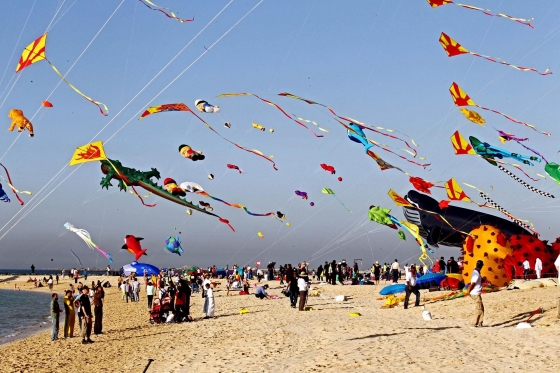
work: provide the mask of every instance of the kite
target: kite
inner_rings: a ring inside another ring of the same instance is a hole
[[[183,249],[182,249],[180,240],[178,236],[174,237],[169,236],[165,241],[166,247],[166,248],[169,252],[177,254],[181,257],[181,253],[184,253]]]
[[[472,147],[464,138],[459,131],[455,131],[451,137],[451,141],[454,148],[454,151],[456,155],[475,155],[477,154]]]
[[[108,109],[106,105],[100,102],[94,100],[84,94],[68,81],[66,79],[58,70],[46,57],[46,45],[47,33],[45,33],[25,48],[19,60],[16,70],[17,73],[30,65],[40,61],[45,60],[65,83],[77,93],[84,98],[98,107],[102,115],[107,116],[108,112]]]
[[[196,183],[192,182],[184,182],[180,184],[180,188],[187,192],[191,193],[204,192],[204,191],[203,187]]]
[[[108,259],[109,263],[113,262],[111,255],[107,253],[101,249],[91,240],[91,238],[90,234],[86,230],[77,228],[72,224],[68,222],[63,225],[64,227],[65,228],[71,232],[76,233],[87,245],[91,250],[95,249],[97,250]]]
[[[453,177],[445,184],[445,190],[446,188],[447,195],[450,201],[456,200],[459,201],[468,202],[472,202]],[[449,201],[446,201],[448,206]]]
[[[231,128],[231,124],[228,122],[227,122],[223,125],[227,128]]]
[[[550,162],[545,165],[545,170],[548,175],[553,179],[554,179],[556,183],[560,185],[560,165],[554,162]]]
[[[226,164],[227,168],[231,169],[235,169],[238,170],[239,173],[242,173],[242,171],[238,166],[231,164]]]
[[[42,106],[45,107],[52,108],[53,106],[53,104],[48,101],[44,100],[43,102],[42,100]]]
[[[465,238],[471,230],[481,225],[491,225],[497,227],[508,236],[519,234],[531,234],[527,230],[515,223],[502,218],[473,210],[453,206],[449,206],[444,209],[439,208],[439,202],[427,195],[412,190],[407,193],[405,201],[408,205],[404,206],[404,215],[408,222],[415,224],[421,227],[419,233],[427,241],[429,245],[436,247],[440,245],[458,247],[462,247]],[[445,216],[449,224],[442,221],[441,216]],[[453,227],[460,227],[460,231]],[[422,212],[430,212],[426,214]]]
[[[147,205],[134,187],[141,187],[147,191],[177,204],[218,218],[219,222],[226,224],[235,232],[234,228],[230,225],[228,220],[224,219],[219,216],[205,210],[184,199],[174,195],[151,180],[153,178],[159,179],[161,177],[159,171],[153,167],[150,171],[144,172],[123,166],[120,161],[107,158],[104,151],[102,142],[100,141],[80,146],[74,153],[70,162],[70,166],[92,161],[101,161],[101,172],[106,175],[102,180],[100,184],[103,188],[108,188],[112,186],[111,181],[113,179],[118,180],[118,186],[121,191],[126,191],[130,185],[135,195],[140,198],[144,206],[153,207],[156,205]]]
[[[208,179],[213,180],[214,179],[214,175],[213,174],[209,174],[208,177]]]
[[[10,201],[10,200],[6,193],[2,188],[2,184],[0,182],[0,201],[7,203],[11,202]]]
[[[394,221],[395,219],[390,215],[391,209],[372,205],[368,213],[368,219],[375,222],[380,224],[385,225],[393,229],[397,229],[397,225]]]
[[[276,212],[278,218],[284,220],[286,219],[286,215],[279,211]]]
[[[194,17],[191,19],[182,19],[176,16],[176,14],[168,8],[158,6],[149,0],[138,0],[147,7],[152,10],[161,12],[162,13],[167,17],[173,19],[174,19],[182,23],[190,22],[194,21]]]
[[[262,214],[260,214],[254,213],[250,211],[244,206],[240,204],[233,204],[216,197],[209,194],[203,190],[201,190],[201,191],[194,192],[199,195],[207,197],[223,203],[231,207],[243,209],[247,214],[254,216],[273,216],[276,214],[273,212],[269,212]],[[207,205],[210,206],[210,205],[200,201],[200,205],[204,207]],[[278,211],[279,216],[279,218],[281,214],[285,220],[285,215],[284,215],[279,212]],[[182,186],[186,183],[184,183],[180,185]]]
[[[200,206],[201,206],[208,211],[213,211],[213,209],[210,204],[203,201],[199,201]]]
[[[541,157],[547,164],[548,162],[545,158],[545,157],[535,150],[526,146],[520,142],[528,141],[530,139],[526,138],[519,138],[512,134],[510,134],[500,130],[497,130],[499,134],[499,138],[502,143],[504,143],[507,141],[514,141],[526,149]]]
[[[252,124],[253,128],[263,131],[267,130],[266,129],[265,127],[257,123],[253,122]]]
[[[322,168],[326,171],[330,172],[332,174],[336,174],[336,171],[334,167],[326,164],[320,164],[321,168]]]
[[[141,246],[140,241],[144,239],[140,237],[136,237],[132,235],[126,235],[125,240],[124,238],[125,243],[122,247],[121,249],[126,250],[135,256],[135,259],[137,262],[142,255],[147,255],[146,253],[147,249],[142,249]]]
[[[474,123],[479,125],[484,126],[485,120],[480,114],[475,111],[469,110],[461,107],[460,111],[467,119]]]
[[[296,189],[295,194],[301,197],[302,199],[307,200],[308,198],[308,196],[306,192],[302,192],[302,191],[297,190]]]
[[[431,188],[435,186],[433,183],[426,181],[423,179],[419,177],[415,177],[411,176],[409,180],[414,187],[416,189],[421,192],[429,194],[431,194],[430,189]]]
[[[519,121],[505,114],[498,111],[477,105],[462,89],[457,83],[453,82],[449,89],[451,95],[454,102],[457,107],[471,106],[475,106],[481,109],[485,110],[490,111],[503,116],[507,119],[515,123],[524,125],[534,130],[547,136],[551,136],[549,133],[540,131],[534,126],[525,122]]]
[[[400,239],[403,239],[401,240],[406,241],[406,236],[404,232],[399,230],[397,233]]]
[[[474,56],[483,58],[489,61],[509,66],[515,69],[522,71],[532,71],[537,73],[543,76],[553,74],[547,68],[544,73],[540,72],[534,68],[530,68],[517,66],[510,64],[497,58],[493,58],[488,56],[482,55],[469,51],[460,44],[446,34],[442,32],[439,41],[442,46],[449,57],[451,57],[463,54],[469,54]]]
[[[334,196],[341,204],[347,211],[351,212],[338,198],[335,194],[335,193],[332,189],[328,188],[324,188],[321,190],[323,194],[329,194]]]
[[[311,123],[318,127],[319,130],[323,132],[329,132],[329,131],[325,129],[320,127],[315,121],[307,120],[303,118],[297,117],[298,120],[308,123]],[[295,115],[294,116],[295,118]]]
[[[183,197],[186,196],[186,191],[178,186],[175,180],[171,178],[165,178],[163,182],[165,188],[167,192],[171,193],[174,196],[179,196]]]
[[[263,158],[268,161],[272,163],[274,170],[277,170],[275,162],[271,160],[272,156],[267,157],[262,154],[259,150],[246,148],[224,137],[213,128],[205,121],[186,105],[183,103],[177,103],[173,104],[166,104],[158,106],[149,107],[141,116],[139,119],[141,119],[151,114],[168,111],[182,111],[189,112],[202,122],[205,126],[216,134],[224,140],[230,143],[238,148]]]
[[[494,14],[488,9],[480,8],[468,5],[463,4],[455,3],[451,0],[427,0],[428,4],[433,8],[437,8],[437,7],[449,4],[453,4],[467,9],[479,11],[483,13],[488,16],[500,17],[512,20],[521,24],[534,28],[530,22],[533,21],[533,18],[529,19],[515,18],[511,16],[502,13],[498,13]]]
[[[9,131],[13,131],[17,125],[18,132],[23,132],[25,129],[29,131],[29,136],[34,138],[34,131],[32,123],[26,118],[21,110],[17,109],[11,109],[8,114],[8,117],[13,120],[10,126]]]
[[[274,131],[274,129],[270,128],[269,131],[271,133],[275,132]]]
[[[528,189],[533,192],[549,198],[556,198],[552,194],[542,191],[533,187],[522,180],[508,170],[503,167],[504,166],[498,165],[498,168],[516,181],[521,184]],[[546,170],[546,165],[545,167],[545,172]]]
[[[258,232],[257,234],[261,239],[265,237],[264,236],[262,232]]]
[[[337,180],[341,182],[343,179],[342,177],[338,177],[338,179]]]
[[[207,101],[199,99],[195,101],[195,106],[199,112],[204,113],[218,113],[220,112],[220,108],[218,106],[210,105]]]
[[[191,209],[187,209],[186,212],[189,216],[192,215],[192,210]]]
[[[7,183],[10,187],[12,191],[16,196],[17,200],[19,201],[21,205],[24,205],[24,201],[20,198],[18,194],[26,194],[31,195],[32,193],[28,191],[20,191],[18,190],[13,186],[11,178],[9,172],[5,166],[1,163],[0,164],[0,165],[5,171],[7,179]],[[5,202],[10,202],[10,199],[8,199],[4,192],[2,196],[2,192],[4,191],[0,191],[0,199],[1,199]],[[7,201],[3,199],[3,196],[6,196],[7,200]],[[6,181],[3,177],[0,176],[0,177]]]
[[[206,158],[205,157],[202,153],[202,151],[194,151],[189,145],[184,144],[180,145],[178,149],[180,154],[186,159],[190,159],[193,161],[203,160]]]
[[[521,162],[525,164],[533,166],[534,164],[529,161],[534,161],[541,162],[541,158],[533,156],[524,156],[516,153],[512,153],[503,149],[493,146],[485,142],[482,142],[473,136],[469,136],[469,139],[474,151],[490,163],[496,165],[494,158],[502,159],[505,158],[512,158]]]
[[[266,103],[276,108],[280,111],[287,117],[291,120],[297,123],[301,126],[305,128],[309,131],[315,135],[315,137],[323,137],[323,135],[319,135],[317,134],[303,123],[297,119],[293,118],[296,116],[290,115],[278,105],[268,100],[262,98],[255,94],[247,93],[229,93],[227,94],[221,94],[216,97],[220,98],[225,97],[249,96],[253,96]]]
[[[313,207],[315,205],[314,202],[310,202],[310,206]]]
[[[340,116],[331,108],[326,105],[303,98],[286,92],[284,92],[277,95],[286,97],[300,100],[312,105],[315,104],[326,108],[334,115],[338,118],[346,121],[351,122],[357,123],[362,126],[362,127],[387,137],[401,141],[406,144],[407,148],[411,149],[415,153],[411,153],[416,157],[416,151],[412,148],[410,146],[407,141],[396,136],[389,134],[378,131],[386,131],[390,133],[396,132],[401,134],[409,138],[409,136],[399,131],[381,127],[376,125],[375,128],[369,127],[362,123],[354,119]],[[412,138],[411,141],[414,146],[418,146]]]

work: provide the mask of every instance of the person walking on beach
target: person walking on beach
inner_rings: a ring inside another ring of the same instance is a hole
[[[74,327],[75,323],[75,314],[73,301],[74,301],[72,294],[73,294],[72,290],[67,290],[63,299],[63,302],[65,311],[64,334],[64,338],[73,338]]]
[[[59,324],[59,319],[61,310],[58,301],[58,295],[55,293],[52,294],[52,299],[50,307],[51,309],[52,328],[51,339],[53,341],[58,340]]]
[[[480,272],[484,265],[483,260],[477,260],[476,267],[473,271],[471,278],[471,282],[467,290],[466,295],[470,295],[470,296],[475,302],[475,315],[473,320],[472,327],[483,327],[484,307],[481,296],[482,290],[482,285],[483,279]]]
[[[148,309],[151,310],[152,308],[153,299],[155,292],[155,287],[151,281],[149,281],[147,286],[146,287],[146,291],[148,303]]]
[[[205,286],[205,298],[206,298],[204,303],[203,312],[205,313],[205,317],[204,318],[206,319],[214,317],[215,307],[213,292],[212,288],[210,283],[206,283]]]
[[[399,277],[400,270],[400,266],[397,259],[396,258],[393,264],[392,262],[391,269],[392,281],[393,283],[397,283],[400,276]]]
[[[53,280],[52,275],[50,275],[48,281],[47,281],[49,289],[50,290],[52,291],[53,287]]]
[[[101,285],[95,288],[94,298],[94,313],[95,317],[94,324],[94,334],[97,335],[102,334],[103,305],[104,299],[104,291]]]
[[[406,293],[404,303],[404,309],[408,309],[409,299],[411,294],[414,294],[416,297],[415,303],[415,307],[418,307],[420,302],[420,296],[418,288],[416,281],[417,281],[417,275],[415,265],[411,265],[406,273]]]
[[[132,285],[133,301],[138,302],[139,300],[140,285],[137,279],[138,278],[134,278]]]
[[[77,269],[74,269],[73,277],[74,279],[74,283],[77,284],[78,282],[79,274]]]
[[[297,279],[296,272],[293,272],[292,276],[288,283],[290,299],[290,304],[292,308],[296,308],[299,290]]]
[[[82,293],[76,302],[79,306],[78,316],[79,316],[81,330],[82,344],[93,343],[90,337],[92,328],[92,318],[91,305],[89,295],[89,289],[86,285],[82,289]]]
[[[525,260],[522,265],[524,270],[523,272],[524,280],[528,280],[529,278],[530,264],[528,260],[529,259],[525,259]]]
[[[539,279],[541,278],[542,270],[542,262],[540,258],[537,258],[535,262],[535,266],[536,278]]]
[[[307,274],[303,271],[302,271],[297,281],[297,283],[299,291],[299,311],[304,311],[306,302],[307,301],[308,285],[308,278]]]
[[[35,273],[35,267],[32,263],[31,268],[31,274],[34,275]]]

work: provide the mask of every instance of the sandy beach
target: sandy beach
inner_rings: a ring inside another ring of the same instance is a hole
[[[558,337],[560,327],[556,307],[560,289],[553,287],[509,291],[505,290],[483,296],[486,308],[485,323],[488,327],[471,329],[468,322],[474,307],[470,298],[430,303],[424,300],[444,293],[422,291],[422,302],[432,315],[432,321],[423,320],[421,307],[405,310],[401,305],[392,309],[379,309],[385,301],[376,299],[382,286],[349,286],[313,285],[322,295],[309,298],[308,304],[313,310],[302,313],[290,308],[288,300],[281,294],[278,282],[272,282],[270,293],[280,295],[278,300],[260,300],[251,295],[226,297],[224,283],[215,290],[216,314],[215,319],[203,320],[201,294],[194,294],[191,300],[192,323],[155,325],[149,323],[145,293],[141,292],[141,302],[125,303],[116,287],[107,289],[105,298],[103,335],[93,336],[94,344],[82,345],[79,337],[51,342],[49,324],[45,330],[29,337],[0,346],[0,356],[3,372],[61,372],[70,369],[82,372],[142,372],[150,359],[154,359],[147,372],[276,372],[284,370],[323,372],[345,371],[350,372],[367,372],[381,369],[440,372],[477,370],[486,372],[525,371],[557,372],[560,368],[560,341]],[[25,283],[26,276],[1,283],[3,289],[13,289],[15,281],[22,290],[34,290],[32,284]],[[516,325],[540,306],[545,312],[532,318],[532,329],[515,329]],[[53,289],[60,293],[68,286],[70,280],[66,279]],[[334,300],[335,295],[346,295],[348,300],[340,303]],[[88,278],[88,283],[107,278],[94,276]],[[241,307],[250,310],[245,314],[238,313]],[[48,304],[37,304],[42,307],[48,312]],[[359,317],[348,316],[354,312],[361,313]],[[35,290],[49,292],[48,287]],[[116,285],[116,277],[110,280]]]

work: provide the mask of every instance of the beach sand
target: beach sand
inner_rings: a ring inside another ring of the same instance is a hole
[[[0,346],[1,372],[142,372],[150,359],[154,359],[147,372],[280,372],[287,369],[297,372],[365,372],[406,369],[411,372],[488,372],[525,371],[560,372],[560,322],[557,318],[557,306],[560,288],[552,287],[523,290],[502,291],[483,295],[486,310],[485,323],[488,327],[471,329],[469,321],[475,308],[471,298],[425,304],[432,316],[431,322],[423,320],[421,307],[380,309],[384,302],[376,299],[382,286],[348,286],[312,285],[321,292],[321,297],[309,297],[308,305],[314,310],[302,313],[290,308],[288,299],[280,294],[279,282],[271,282],[270,294],[280,295],[278,300],[260,300],[251,295],[225,297],[225,282],[215,290],[216,314],[215,319],[203,320],[201,295],[195,293],[191,299],[191,314],[195,321],[191,323],[164,325],[149,325],[145,292],[141,292],[139,303],[124,303],[116,286],[116,277],[111,277],[112,288],[106,290],[103,335],[93,336],[94,344],[82,345],[79,337],[51,342],[49,325],[38,334]],[[540,306],[545,312],[532,318],[532,329],[515,329],[516,325]],[[12,289],[16,280],[22,290],[32,290],[33,285],[23,282],[28,278],[23,276],[15,280],[0,283],[0,288]],[[70,280],[66,279],[53,289],[61,294],[67,287]],[[422,297],[431,298],[444,293],[422,291]],[[335,295],[346,295],[348,300],[340,303],[334,300]],[[88,277],[87,284],[107,277]],[[250,311],[242,315],[238,313],[242,307]],[[360,317],[349,317],[352,312],[361,313]],[[37,304],[42,307],[48,312],[48,304]],[[39,291],[50,291],[42,287]]]

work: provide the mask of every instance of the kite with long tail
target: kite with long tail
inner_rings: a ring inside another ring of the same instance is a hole
[[[161,112],[174,111],[182,111],[189,112],[197,118],[208,128],[215,133],[224,140],[232,144],[238,148],[250,153],[254,154],[272,163],[274,170],[278,170],[276,167],[275,162],[271,160],[272,156],[266,157],[261,151],[254,149],[249,149],[242,146],[224,137],[207,123],[206,121],[199,116],[184,103],[176,103],[174,104],[166,104],[147,108],[145,112],[141,115],[139,119],[144,118],[149,115]]]
[[[84,94],[73,85],[66,80],[65,76],[61,74],[57,68],[46,58],[46,45],[47,33],[45,33],[25,48],[19,60],[16,70],[17,73],[30,65],[43,60],[47,61],[52,68],[61,79],[71,88],[77,93],[84,98],[98,107],[102,115],[107,116],[108,112],[107,106],[101,102],[96,101]]]
[[[502,143],[504,143],[507,141],[514,141],[526,149],[541,157],[546,163],[549,163],[544,156],[537,151],[521,143],[530,139],[526,138],[519,138],[512,134],[510,134],[500,130],[497,130],[499,134],[499,138]]]
[[[518,66],[513,65],[504,61],[500,59],[478,54],[479,53],[472,52],[468,50],[460,44],[446,34],[442,32],[439,41],[442,46],[449,57],[451,57],[463,54],[469,54],[478,57],[483,58],[489,61],[500,64],[509,66],[517,70],[522,71],[532,71],[537,73],[543,76],[552,74],[552,72],[547,69],[543,72],[539,72],[537,69],[530,67],[530,68]]]
[[[91,250],[95,249],[97,250],[108,259],[109,263],[113,262],[111,255],[99,248],[99,246],[94,243],[91,239],[90,233],[86,231],[87,230],[77,228],[72,224],[68,222],[63,225],[64,227],[65,228],[71,232],[76,233],[87,245]]]
[[[345,206],[339,198],[338,200],[338,198],[333,190],[329,188],[323,188],[322,191],[323,194],[329,194],[334,196],[347,211],[352,212],[352,211]]]
[[[299,120],[290,115],[283,109],[278,105],[255,94],[249,93],[230,93],[226,94],[221,94],[217,96],[218,98],[227,97],[249,96],[253,96],[266,103],[276,108],[280,111],[287,117],[301,126],[305,128],[309,131],[315,135],[315,137],[323,137],[323,135],[320,135],[316,133]]]
[[[15,188],[12,184],[12,181],[9,173],[7,168],[1,163],[0,164],[0,165],[5,171],[7,178],[7,183],[10,187],[13,192],[16,196],[17,200],[19,201],[21,205],[24,205],[24,201],[20,198],[18,194],[27,194],[31,195],[32,193],[33,192],[25,191],[20,191]],[[5,198],[1,200],[5,202],[10,202],[10,199],[4,194]],[[5,180],[3,177],[1,178]]]
[[[533,21],[533,18],[529,19],[518,18],[510,16],[506,14],[500,13],[492,13],[491,10],[472,6],[453,2],[452,0],[427,0],[428,4],[433,8],[436,8],[445,5],[451,4],[459,6],[467,9],[479,11],[488,16],[499,17],[508,19],[530,27],[534,29],[530,22]]]
[[[158,11],[162,13],[167,17],[173,19],[174,19],[182,23],[190,22],[194,21],[194,17],[191,19],[182,19],[177,16],[176,15],[171,9],[163,7],[161,7],[155,4],[149,0],[138,0],[147,7],[152,10]]]

